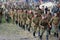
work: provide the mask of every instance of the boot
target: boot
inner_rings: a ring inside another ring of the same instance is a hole
[[[30,28],[28,28],[28,31],[30,31]]]
[[[19,22],[19,27],[21,27],[20,23]]]
[[[42,40],[42,35],[39,36],[40,40]]]
[[[59,37],[57,32],[56,35],[57,39]]]
[[[34,30],[33,35],[35,38],[35,32]]]

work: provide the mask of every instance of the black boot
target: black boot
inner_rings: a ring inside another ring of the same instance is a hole
[[[57,32],[56,35],[57,39],[59,37]]]
[[[50,27],[48,31],[49,35],[51,34],[51,29]]]
[[[42,35],[39,36],[40,40],[42,40]]]
[[[0,23],[1,25],[1,20]]]
[[[22,28],[25,29],[25,25],[22,25]]]
[[[28,31],[30,31],[30,28],[28,28]]]
[[[35,37],[35,32],[33,32],[33,36]]]
[[[18,24],[18,21],[16,21],[16,24]]]
[[[26,29],[28,29],[28,24],[26,24]]]
[[[19,27],[21,27],[20,23],[19,22]]]
[[[56,33],[54,33],[54,37],[56,37]]]
[[[21,27],[23,27],[22,21],[21,24],[20,23]]]

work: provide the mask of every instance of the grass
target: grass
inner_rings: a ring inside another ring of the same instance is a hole
[[[2,23],[6,23],[6,20],[3,16],[2,19]],[[9,23],[13,22],[11,21],[13,20],[9,19]]]

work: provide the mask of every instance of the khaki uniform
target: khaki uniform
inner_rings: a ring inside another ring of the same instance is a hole
[[[41,27],[43,27],[40,31],[40,37],[42,40],[42,37],[45,31],[46,31],[46,36],[47,40],[48,40],[49,30],[49,23],[47,18],[43,18],[45,19],[42,19],[40,23]]]
[[[59,21],[59,17],[55,16],[51,19],[52,23],[52,30],[53,28],[55,32],[58,32]]]
[[[23,12],[20,12],[19,17],[20,26],[22,27],[23,23],[23,17],[22,19]]]
[[[34,27],[34,31],[37,31],[37,27],[39,31],[40,29],[40,24],[39,24],[42,18],[42,17],[38,15],[38,17],[36,17],[33,19],[34,25],[35,23]]]
[[[16,12],[15,17],[15,21],[17,25],[18,23],[18,12]]]
[[[35,15],[31,14],[28,14],[29,24],[29,29],[28,27],[29,32],[32,24],[32,17]]]
[[[27,18],[27,13],[23,13],[22,16],[23,22],[23,26],[25,30],[26,25],[25,27]]]
[[[13,22],[14,24],[16,20],[15,19],[16,14],[15,16],[16,12],[15,10],[13,13]]]
[[[49,15],[47,17],[48,21],[50,21],[52,17],[53,16]]]
[[[13,11],[11,9],[10,14],[10,16],[13,21]]]
[[[23,25],[21,23],[21,14],[23,13],[19,12],[19,26]]]
[[[26,24],[27,16],[26,12],[25,14],[24,12],[22,16],[24,23],[25,24]]]
[[[42,18],[41,15],[38,14],[37,16],[33,18],[33,22],[35,25],[34,24],[34,29],[33,36],[35,36],[35,34],[37,31],[39,36],[40,34],[40,22]]]

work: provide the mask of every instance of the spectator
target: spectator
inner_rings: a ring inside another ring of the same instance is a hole
[[[47,5],[45,9],[45,14],[47,14],[48,9]]]

